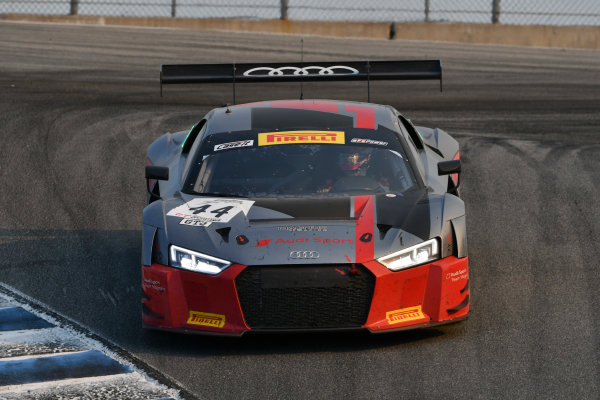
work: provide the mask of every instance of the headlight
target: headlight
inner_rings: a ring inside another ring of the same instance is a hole
[[[173,245],[170,248],[170,265],[177,268],[214,275],[218,274],[232,264],[231,262],[196,252]]]
[[[377,261],[381,263],[391,270],[395,271],[427,263],[435,260],[439,258],[439,248],[437,239],[434,238],[419,244],[389,255],[379,258]]]

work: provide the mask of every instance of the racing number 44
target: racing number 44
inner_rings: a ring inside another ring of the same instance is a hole
[[[216,215],[215,216],[216,218],[220,218],[222,216],[226,214],[232,209],[235,207],[231,206],[225,206],[214,210],[208,211],[209,212]],[[194,215],[205,213],[211,206],[210,204],[206,204],[204,205],[190,208]]]

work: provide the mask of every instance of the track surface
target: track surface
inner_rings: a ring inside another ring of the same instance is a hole
[[[177,381],[198,398],[597,398],[600,388],[600,319],[598,315],[600,278],[600,52],[387,41],[304,38],[305,60],[441,58],[444,62],[444,93],[438,93],[436,83],[372,83],[372,102],[392,104],[420,125],[442,127],[460,140],[463,163],[463,194],[467,207],[473,314],[466,322],[437,329],[385,335],[296,335],[247,337],[237,340],[147,332],[140,329],[140,242],[141,212],[145,201],[143,171],[146,147],[163,132],[188,129],[213,106],[232,101],[230,85],[166,89],[165,97],[159,98],[158,67],[162,63],[299,60],[299,37],[174,30],[0,23],[0,280],[45,303],[107,337]],[[306,85],[304,97],[366,100],[365,84]],[[280,84],[272,86],[238,86],[238,102],[298,96],[298,86]]]

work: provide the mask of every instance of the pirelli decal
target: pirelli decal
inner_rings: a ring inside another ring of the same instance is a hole
[[[390,325],[416,320],[418,320],[426,318],[425,314],[422,312],[421,305],[416,306],[395,310],[386,312],[386,319]]]
[[[258,145],[262,146],[288,144],[315,143],[338,144],[345,144],[345,137],[343,131],[324,131],[307,130],[303,131],[290,131],[274,132],[258,133]]]
[[[187,321],[188,324],[206,326],[218,328],[222,328],[225,324],[225,315],[216,314],[201,312],[193,311],[189,310],[189,317]]]

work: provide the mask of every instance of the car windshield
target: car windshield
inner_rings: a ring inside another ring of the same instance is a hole
[[[389,146],[387,142],[368,139],[352,139],[353,144],[324,144],[308,143],[300,144],[262,145],[254,146],[254,141],[249,139],[210,146],[211,151],[206,154],[201,154],[187,177],[184,192],[195,194],[210,194],[249,197],[314,197],[395,193],[405,192],[414,188],[417,184],[412,168],[395,136],[395,146]]]

